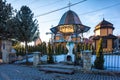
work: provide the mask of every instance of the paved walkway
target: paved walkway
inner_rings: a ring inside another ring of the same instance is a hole
[[[86,73],[80,72],[76,72],[76,73],[71,75],[69,74],[70,75],[66,74],[52,73],[46,73],[42,71],[39,71],[37,68],[31,67],[22,66],[18,65],[2,64],[0,66],[0,80],[120,80],[120,77],[118,76],[114,76],[116,75],[111,76],[100,74]]]

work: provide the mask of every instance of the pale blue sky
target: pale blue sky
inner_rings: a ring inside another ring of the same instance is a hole
[[[91,27],[90,31],[85,34],[84,33],[84,37],[89,37],[89,36],[94,34],[94,32],[93,31],[96,25],[103,20],[103,17],[108,21],[112,23],[113,24],[115,28],[114,33],[114,35],[120,35],[120,0],[88,0],[84,2],[71,7],[71,11],[72,10],[77,13],[80,19],[83,24]],[[22,5],[26,5],[31,9],[35,16],[51,11],[57,9],[67,6],[69,2],[69,0],[7,0],[7,3],[11,3],[14,8],[15,9],[19,10],[20,9]],[[49,32],[50,32],[49,28],[50,29],[52,25],[55,26],[59,23],[59,21],[62,16],[69,8],[66,8],[66,9],[55,12],[47,15],[42,16],[35,18],[38,20],[40,32],[40,36],[43,42],[44,41],[48,41],[50,37],[50,35],[47,35],[44,33]],[[87,12],[94,11],[105,7],[112,6],[113,4],[114,6],[103,10],[99,10],[99,11],[87,14],[85,13]],[[83,0],[70,0],[70,2],[74,4],[75,3]]]

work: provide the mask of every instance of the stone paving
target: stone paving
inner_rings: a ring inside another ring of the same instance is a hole
[[[3,64],[1,64],[0,67],[0,80],[120,80],[120,76],[116,76],[114,75],[110,76],[102,74],[85,73],[81,72],[76,72],[76,73],[71,75],[69,74],[65,74],[53,73],[49,73],[48,71],[48,73],[41,71],[38,70],[38,68],[32,67],[23,66],[19,65]]]

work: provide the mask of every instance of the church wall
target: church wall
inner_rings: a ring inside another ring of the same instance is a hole
[[[41,39],[39,38],[34,41],[34,45],[36,46],[42,43]]]
[[[100,30],[96,30],[95,33],[96,37],[98,35],[100,35]]]
[[[69,36],[65,36],[65,40],[68,40],[69,38]]]
[[[107,46],[107,50],[110,51],[112,51],[112,45],[113,47],[112,43],[112,39],[108,39],[107,42],[108,42]]]
[[[103,36],[107,36],[109,34],[113,34],[113,30],[108,28],[107,30],[107,28],[103,28],[103,29],[96,30],[95,33],[96,37],[98,35]]]
[[[108,34],[113,34],[113,30],[112,29],[108,29]]]
[[[107,42],[107,47],[105,48],[103,48],[104,53],[105,51],[109,52],[110,51],[111,52],[113,48],[111,47],[113,46],[112,39],[108,39]],[[96,40],[95,46],[96,44],[95,49],[97,50],[98,49],[99,41],[100,40]]]
[[[73,41],[76,41],[76,38],[72,38]],[[77,38],[77,41],[80,41],[80,38]]]
[[[55,40],[59,40],[61,38],[58,36],[57,35]]]
[[[100,32],[100,36],[107,36],[107,29],[101,29]]]

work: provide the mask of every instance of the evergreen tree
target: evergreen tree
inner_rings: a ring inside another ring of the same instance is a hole
[[[80,52],[80,44],[77,44],[77,52]]]
[[[48,48],[47,52],[48,50],[47,54],[48,52],[47,62],[50,63],[54,63],[53,57],[52,53],[53,54],[52,50],[53,52],[53,48],[50,44],[50,41],[48,44]]]
[[[40,44],[39,47],[40,52],[42,52],[42,44]]]
[[[67,54],[68,52],[68,51],[65,45],[64,48],[64,54]],[[73,50],[73,52],[74,52],[74,51]]]
[[[55,45],[55,51],[57,55],[58,53],[58,45]]]
[[[82,46],[82,50],[84,50],[84,43],[82,43],[81,46]]]
[[[62,49],[61,48],[61,44],[58,44],[58,54],[61,54]]]
[[[102,46],[102,38],[100,38],[99,43],[96,54],[96,58],[94,63],[94,67],[97,69],[104,69],[104,58]]]
[[[44,55],[45,54],[47,53],[47,49],[46,44],[45,42],[42,42],[41,47],[42,48],[41,51]]]
[[[12,17],[13,13],[13,9],[11,5],[12,4],[7,4],[5,0],[3,1],[4,0],[0,0],[0,35],[1,37],[0,38],[5,39],[11,38],[12,36],[11,30],[13,29],[10,29],[8,23],[9,21]]]
[[[83,44],[84,48],[83,50],[87,50],[87,44],[85,43]]]
[[[63,45],[61,47],[61,53],[64,54],[65,53],[65,49]]]
[[[91,44],[89,42],[87,45],[88,48],[86,49],[91,50]]]
[[[33,18],[33,14],[29,7],[25,6],[22,6],[20,10],[17,12],[16,17],[14,17],[12,21],[13,25],[11,26],[14,31],[15,35],[14,36],[18,41],[25,42],[25,48],[26,58],[26,62],[28,62],[28,47],[27,43],[33,41],[37,38],[38,38],[39,34],[38,26],[36,18],[34,21]]]

